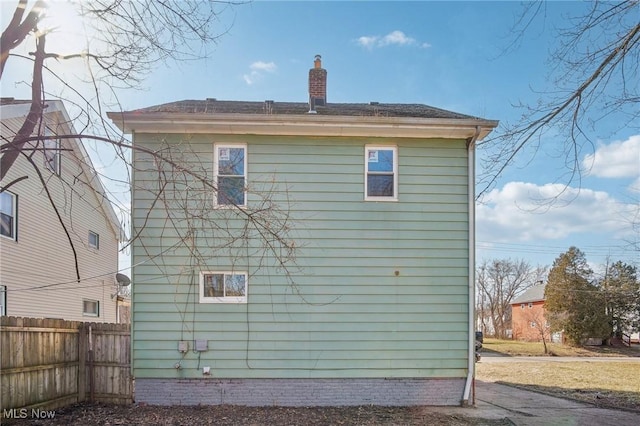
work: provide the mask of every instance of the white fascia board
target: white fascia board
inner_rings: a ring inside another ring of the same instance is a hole
[[[226,134],[283,135],[314,136],[342,136],[432,138],[449,138],[464,139],[473,137],[480,127],[479,141],[498,125],[497,121],[474,119],[449,119],[386,117],[354,117],[350,116],[286,115],[222,114],[214,116],[209,115],[164,113],[108,113],[109,118],[125,133],[189,133]]]
[[[21,117],[26,117],[29,112],[31,105],[30,103],[21,103],[17,104],[8,104],[0,106],[0,118],[4,120],[5,119],[9,119]]]
[[[3,119],[19,118],[27,116],[31,108],[31,101],[20,101],[20,103],[15,103],[2,105],[0,111],[0,118]],[[44,100],[45,108],[42,114],[47,114],[55,112],[62,112],[66,115],[62,101],[58,100]]]

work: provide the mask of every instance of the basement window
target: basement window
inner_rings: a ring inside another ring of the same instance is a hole
[[[247,278],[248,274],[245,272],[229,272],[218,271],[214,272],[200,272],[200,303],[247,303]]]
[[[397,150],[397,146],[379,146],[367,145],[365,148],[365,200],[374,201],[397,201],[398,177]]]
[[[84,299],[83,302],[83,315],[86,316],[99,317],[99,301],[95,300],[90,300]]]

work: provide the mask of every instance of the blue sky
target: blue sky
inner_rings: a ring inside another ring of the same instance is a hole
[[[173,63],[158,67],[136,90],[119,91],[117,95],[125,110],[185,99],[198,99],[306,101],[308,71],[316,54],[322,55],[323,66],[328,72],[328,102],[363,102],[420,103],[503,122],[515,122],[522,113],[511,105],[521,102],[535,102],[538,96],[535,92],[551,88],[547,80],[548,54],[557,42],[552,33],[553,26],[567,22],[563,14],[585,7],[579,2],[553,2],[548,5],[545,19],[532,28],[516,49],[506,50],[514,38],[510,30],[521,9],[519,2],[283,2],[260,1],[227,9],[221,16],[220,31],[224,33],[208,58],[200,61]],[[551,265],[554,259],[573,245],[581,249],[594,267],[605,263],[607,258],[639,263],[639,254],[629,249],[628,241],[638,241],[638,231],[632,231],[631,220],[638,222],[638,201],[640,197],[640,135],[637,129],[618,129],[614,117],[594,131],[595,151],[582,154],[580,161],[591,167],[588,175],[561,193],[565,200],[551,207],[539,205],[536,200],[560,194],[563,186],[554,183],[564,171],[564,161],[551,149],[539,151],[534,159],[527,154],[517,158],[477,210],[477,261],[499,258],[523,259],[534,265]],[[24,70],[10,62],[2,82],[2,96],[29,97],[28,87],[13,82],[24,79]],[[2,0],[2,24],[7,20],[7,0]]]

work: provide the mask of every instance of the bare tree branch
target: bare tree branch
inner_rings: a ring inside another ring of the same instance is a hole
[[[24,21],[22,19],[27,6],[28,0],[20,0],[14,12],[12,19],[3,32],[0,41],[0,77],[2,76],[6,62],[9,56],[10,51],[22,43],[30,32],[35,32],[37,29],[37,24],[40,17],[44,12],[46,5],[44,1],[40,0],[34,5]]]
[[[502,127],[493,138],[489,138],[478,145],[486,154],[483,174],[479,176],[478,199],[494,187],[499,178],[518,156],[524,155],[525,148],[534,149],[533,157],[543,144],[554,145],[562,150],[566,157],[567,185],[582,175],[580,159],[587,145],[593,150],[593,127],[605,117],[618,113],[622,117],[621,126],[636,126],[640,111],[637,107],[639,74],[638,69],[640,49],[640,4],[636,0],[614,3],[594,1],[590,10],[583,15],[572,19],[567,28],[559,30],[557,38],[559,46],[551,56],[551,76],[547,79],[553,82],[557,88],[556,92],[541,93],[541,98],[537,105],[515,105],[526,110],[519,122]],[[519,25],[524,25],[517,38],[522,36],[540,10],[539,6],[528,20],[522,19]],[[529,3],[524,14],[530,13],[535,4]],[[553,137],[547,140],[548,132],[554,132]]]
[[[41,122],[43,110],[42,93],[43,84],[42,75],[42,70],[45,57],[45,43],[46,39],[44,33],[36,38],[36,49],[33,70],[34,70],[32,86],[32,97],[30,110],[22,126],[15,136],[13,142],[7,150],[3,149],[2,156],[0,159],[0,180],[3,179],[15,161],[24,146],[24,142],[14,142],[23,140],[32,134],[37,125]]]
[[[73,239],[62,215],[60,212],[44,178],[40,169],[33,160],[33,158],[27,155],[23,155],[32,166],[33,170],[37,175],[47,196],[48,201],[58,220],[58,222],[62,228],[67,238],[68,243],[73,255],[74,264],[77,282],[81,282],[81,278],[77,253]]]
[[[105,94],[116,97],[119,87],[136,87],[148,71],[162,61],[198,59],[208,56],[208,50],[226,30],[220,23],[218,16],[222,9],[244,2],[221,2],[209,0],[157,1],[94,0],[89,2],[79,1],[74,3],[85,18],[84,25],[91,33],[91,41],[83,51],[67,52],[45,51],[45,38],[53,33],[38,32],[37,21],[23,21],[25,36],[15,42],[15,47],[26,42],[32,34],[37,47],[33,58],[10,52],[9,44],[3,44],[3,61],[22,58],[33,62],[32,102],[31,109],[21,128],[13,134],[3,131],[0,149],[3,179],[7,176],[14,180],[8,185],[16,185],[23,180],[7,173],[21,154],[36,168],[42,151],[37,145],[48,139],[90,141],[100,146],[114,147],[112,162],[121,161],[123,176],[104,176],[112,181],[130,185],[134,156],[142,168],[149,167],[158,175],[153,187],[134,187],[135,191],[148,191],[150,204],[155,210],[148,209],[144,218],[137,217],[128,244],[137,239],[144,262],[158,266],[170,278],[164,255],[175,250],[188,250],[190,265],[184,265],[184,273],[193,281],[194,273],[222,254],[240,263],[250,252],[254,268],[273,267],[282,272],[291,281],[288,271],[295,263],[296,242],[289,237],[294,225],[291,220],[286,193],[273,178],[246,183],[245,191],[251,195],[251,206],[230,205],[228,209],[211,209],[211,202],[218,192],[217,183],[211,179],[206,159],[197,159],[187,139],[171,145],[162,140],[158,149],[150,149],[138,144],[133,147],[103,114]],[[86,174],[78,172],[70,176],[57,176],[55,182],[61,184],[64,212],[54,206],[57,217],[69,240],[76,264],[77,280],[81,279],[77,264],[78,260],[72,237],[76,231],[68,220],[77,198],[85,196],[77,186],[91,190],[99,177],[95,169]],[[45,135],[37,129],[48,120],[45,99],[55,97],[45,87],[45,82],[53,82],[62,87],[68,98],[58,96],[74,109],[69,134]],[[46,65],[52,61],[84,61],[86,78],[76,83],[58,76],[53,68]],[[148,228],[153,212],[164,211],[165,221],[159,240],[160,248],[147,246],[141,237]],[[52,206],[53,199],[42,170],[36,170]],[[300,290],[291,282],[293,291],[304,299]],[[23,15],[17,9],[14,21],[19,22]],[[58,284],[46,284],[47,289]],[[27,5],[24,0],[17,7]]]

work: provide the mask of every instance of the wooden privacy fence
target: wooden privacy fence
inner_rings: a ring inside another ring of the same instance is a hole
[[[90,323],[52,319],[0,317],[0,372],[2,413],[12,409],[53,409],[84,401],[126,404],[132,402],[132,379],[130,375],[130,326],[126,324]]]

